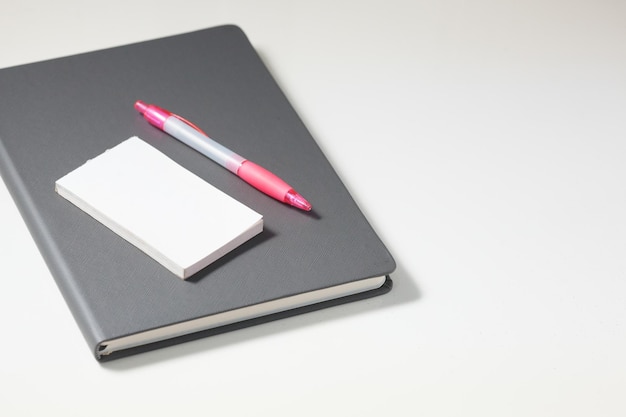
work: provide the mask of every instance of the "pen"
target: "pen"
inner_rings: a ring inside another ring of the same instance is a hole
[[[235,174],[254,187],[268,195],[280,201],[306,211],[311,211],[311,204],[284,181],[274,174],[253,162],[246,159],[213,140],[194,124],[181,117],[166,110],[151,104],[147,104],[140,100],[134,104],[135,109],[140,112],[149,123],[162,130],[201,153]]]

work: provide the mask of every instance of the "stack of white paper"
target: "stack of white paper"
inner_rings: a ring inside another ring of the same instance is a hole
[[[132,137],[93,159],[56,181],[56,191],[65,198],[146,253],[182,279],[187,278],[259,233],[263,230],[263,217],[259,214],[201,179],[137,137]]]

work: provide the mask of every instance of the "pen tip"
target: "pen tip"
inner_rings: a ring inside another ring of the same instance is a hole
[[[301,195],[293,190],[290,190],[285,196],[285,202],[295,207],[305,211],[311,211],[312,207],[310,203]]]
[[[137,100],[134,105],[134,107],[138,112],[142,114],[146,111],[148,107],[143,101],[139,100]]]

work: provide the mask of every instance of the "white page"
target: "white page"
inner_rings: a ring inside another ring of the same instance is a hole
[[[181,278],[187,278],[263,230],[263,219],[261,215],[216,188],[178,164],[156,149],[137,137],[132,137],[82,165],[56,182],[56,191],[71,202],[146,253]]]

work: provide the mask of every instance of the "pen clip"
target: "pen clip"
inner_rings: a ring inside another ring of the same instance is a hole
[[[171,116],[174,117],[179,120],[191,127],[195,130],[204,135],[208,137],[208,135],[201,129],[196,125],[188,120],[176,114],[172,113],[171,112]]]

